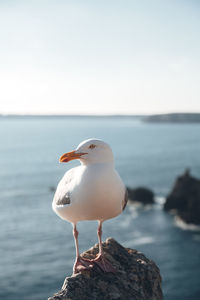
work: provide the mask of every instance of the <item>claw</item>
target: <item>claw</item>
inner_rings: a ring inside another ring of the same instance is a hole
[[[83,259],[83,258],[79,256],[76,260],[73,267],[73,274],[79,273],[80,271],[90,269],[94,266],[93,262],[92,262],[89,260]]]
[[[113,267],[113,265],[106,259],[105,258],[103,255],[100,255],[96,257],[93,261],[96,265],[97,264],[104,273],[109,273],[107,272],[113,273],[117,273],[117,271],[115,267]]]

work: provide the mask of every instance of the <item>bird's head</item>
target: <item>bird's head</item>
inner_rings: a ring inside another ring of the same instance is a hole
[[[101,140],[97,139],[89,139],[80,143],[77,148],[73,151],[66,153],[61,156],[59,161],[62,162],[68,162],[71,160],[78,159],[80,160],[82,164],[101,163],[113,163],[114,161],[112,150],[110,146],[108,144]]]

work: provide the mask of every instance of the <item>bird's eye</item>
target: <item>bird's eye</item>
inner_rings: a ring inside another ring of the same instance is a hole
[[[97,146],[95,144],[91,144],[88,148],[93,149]]]

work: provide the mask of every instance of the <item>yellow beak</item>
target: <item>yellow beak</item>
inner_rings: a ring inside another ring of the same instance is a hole
[[[68,162],[72,160],[79,159],[81,158],[81,156],[86,154],[88,153],[77,153],[75,150],[64,154],[60,157],[59,162]]]

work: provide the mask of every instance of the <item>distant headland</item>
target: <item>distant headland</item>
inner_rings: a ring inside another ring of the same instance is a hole
[[[200,122],[200,113],[170,113],[168,114],[160,114],[150,115],[143,117],[143,121],[153,123],[196,123]]]

